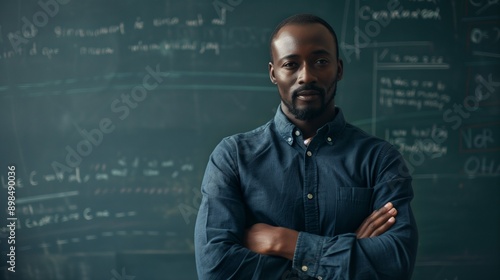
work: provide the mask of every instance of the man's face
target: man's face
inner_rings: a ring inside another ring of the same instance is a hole
[[[336,58],[336,45],[333,37],[326,27],[320,24],[309,24],[301,25],[291,24],[283,27],[276,36],[271,45],[273,57],[273,61],[269,63],[270,80],[277,85],[283,105],[282,109],[289,118],[292,116],[300,120],[311,120],[321,115],[328,110],[335,110],[333,99],[335,95],[338,80],[342,79],[342,61]]]

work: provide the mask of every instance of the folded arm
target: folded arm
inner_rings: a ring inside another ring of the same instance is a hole
[[[399,222],[396,217],[398,211],[389,203],[371,214],[362,224],[354,234],[344,234],[333,237],[326,237],[260,223],[253,225],[247,232],[245,239],[245,245],[251,250],[259,254],[279,256],[293,261],[293,267],[303,274],[319,279],[409,279],[412,273],[415,254],[416,239],[412,237],[399,236],[397,230],[392,232],[388,229]]]
[[[200,280],[209,279],[262,279],[262,275],[282,275],[286,273],[285,267],[289,266],[290,261],[280,257],[270,256],[255,253],[243,246],[245,230],[248,226],[246,218],[246,212],[240,188],[237,171],[234,167],[234,152],[228,144],[223,141],[214,151],[210,157],[202,184],[202,198],[195,226],[195,256],[198,276]],[[276,268],[284,270],[277,272]]]
[[[265,255],[273,255],[282,257],[293,261],[294,255],[299,232],[292,229],[281,227],[277,227],[262,223],[257,223],[247,230],[244,241],[246,247],[254,252]],[[381,208],[375,211],[368,217],[364,220],[355,233],[358,239],[378,236],[388,230],[395,222],[395,218],[397,214],[396,208],[389,202]]]

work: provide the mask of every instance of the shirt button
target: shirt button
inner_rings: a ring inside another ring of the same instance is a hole
[[[312,152],[311,151],[307,151],[306,155],[307,153],[307,156],[311,157],[309,156],[312,156]]]
[[[332,138],[331,137],[327,137],[327,141],[330,142],[332,142]]]
[[[307,198],[311,200],[312,198],[313,200],[313,194],[309,193],[308,195],[307,193]]]
[[[296,136],[300,136],[300,134],[301,134],[299,130],[296,130],[295,133]]]
[[[293,140],[290,136],[288,139],[287,137],[287,142],[291,142]]]
[[[322,280],[323,278],[320,276],[317,277],[318,280]]]
[[[304,265],[304,266],[301,267],[301,269],[304,273],[305,272],[308,270],[308,267]]]

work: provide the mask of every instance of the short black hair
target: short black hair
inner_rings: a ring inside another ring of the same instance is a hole
[[[296,14],[285,19],[278,24],[275,29],[271,35],[269,43],[270,51],[270,56],[272,62],[273,60],[272,47],[272,43],[275,38],[277,34],[284,26],[292,24],[304,25],[307,24],[314,24],[318,23],[326,27],[334,38],[336,49],[336,53],[337,59],[339,56],[339,50],[337,36],[334,30],[330,24],[323,19],[319,17],[312,14]]]

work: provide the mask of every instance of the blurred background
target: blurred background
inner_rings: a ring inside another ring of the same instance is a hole
[[[292,1],[230,0],[142,1],[10,0],[0,2],[0,173],[2,210],[0,214],[0,279],[75,279],[196,279],[193,242],[193,231],[201,196],[199,190],[208,155],[223,137],[255,128],[272,118],[279,103],[278,93],[268,79],[269,35],[282,19],[296,13],[313,13],[327,20],[337,32],[340,55],[344,62],[344,79],[340,82],[336,100],[349,122],[396,145],[406,158],[414,179],[414,209],[420,232],[419,252],[413,279],[497,279],[500,271],[500,2],[485,0]],[[15,242],[15,273],[9,271],[11,255],[12,238]],[[9,191],[9,182],[16,182],[15,193]],[[15,175],[10,177],[8,166],[15,166]],[[15,196],[15,211],[8,206]],[[14,221],[15,231],[7,226]]]

